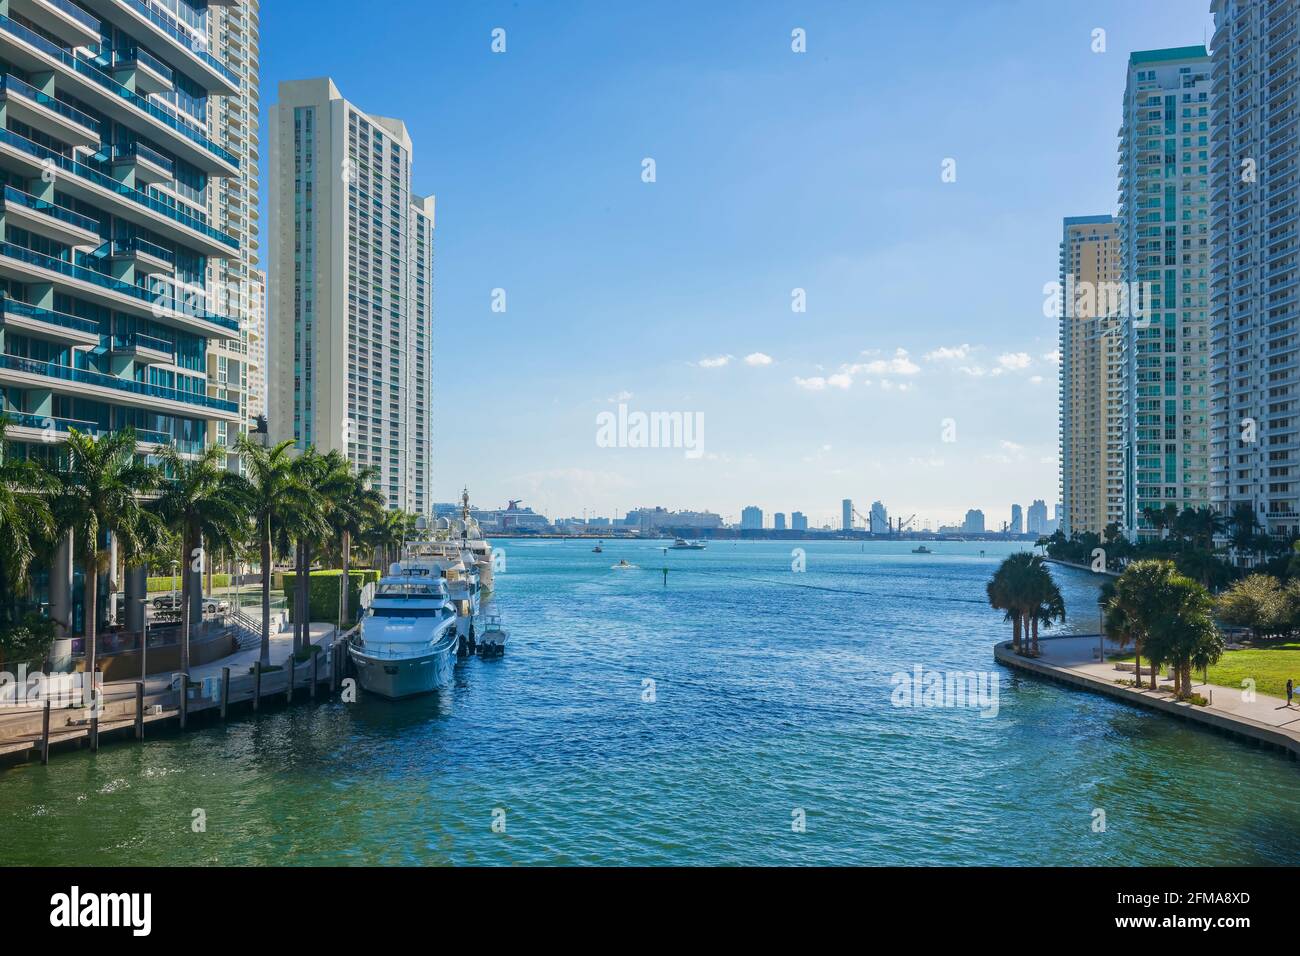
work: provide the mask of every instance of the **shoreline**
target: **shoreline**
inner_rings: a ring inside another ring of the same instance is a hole
[[[1055,663],[1039,658],[1026,658],[1014,653],[1011,641],[1000,641],[994,647],[995,661],[1009,668],[1094,693],[1099,693],[1138,707],[1161,712],[1255,744],[1278,749],[1294,760],[1300,759],[1300,709],[1284,707],[1285,702],[1259,693],[1251,702],[1233,700],[1229,695],[1241,696],[1231,688],[1214,685],[1198,685],[1210,689],[1212,703],[1202,706],[1176,700],[1168,690],[1139,689],[1115,683],[1104,676],[1113,665],[1109,662],[1098,663],[1070,648],[1077,660],[1072,662],[1064,655]],[[1086,642],[1090,652],[1096,646],[1097,634],[1080,637],[1055,637],[1039,640],[1045,649],[1058,642]],[[1214,706],[1212,694],[1216,687],[1235,707]],[[1116,675],[1125,672],[1113,670]]]

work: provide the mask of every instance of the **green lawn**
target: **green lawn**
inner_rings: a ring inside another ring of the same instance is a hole
[[[1243,678],[1253,678],[1256,682],[1255,690],[1260,693],[1285,699],[1285,683],[1289,677],[1300,687],[1300,642],[1292,641],[1273,644],[1259,648],[1225,651],[1219,663],[1209,668],[1208,679],[1211,684],[1241,690]],[[1133,660],[1132,655],[1128,655],[1117,660]],[[1195,672],[1194,681],[1200,681],[1200,672]]]

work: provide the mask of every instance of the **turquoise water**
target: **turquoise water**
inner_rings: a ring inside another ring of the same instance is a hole
[[[991,645],[1008,630],[984,602],[983,585],[1010,544],[943,543],[928,557],[896,544],[719,542],[702,552],[667,553],[651,543],[609,542],[598,556],[587,542],[505,541],[507,567],[496,590],[512,638],[503,660],[463,662],[450,692],[413,701],[299,706],[138,745],[120,744],[0,772],[0,859],[9,864],[442,864],[1227,864],[1300,863],[1300,770],[1289,760],[1157,715],[1013,674],[993,664]],[[989,719],[970,708],[905,709],[891,706],[891,675],[918,665],[933,669],[989,671],[1000,675],[999,712]],[[1057,571],[1072,615],[1064,630],[1095,632],[1095,582],[1080,572]],[[791,548],[806,550],[806,573],[791,572]],[[206,813],[206,833],[191,832],[193,810]],[[1092,832],[1095,809],[1105,810],[1106,832]],[[494,812],[504,811],[505,832],[493,831]],[[622,557],[641,569],[612,571]],[[791,829],[801,809],[807,830]]]

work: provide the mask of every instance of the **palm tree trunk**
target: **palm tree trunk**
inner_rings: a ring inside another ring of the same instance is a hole
[[[192,538],[190,526],[186,525],[182,532],[182,562],[178,570],[181,574],[182,627],[180,655],[180,668],[183,673],[189,674],[189,653],[192,622],[191,609],[191,584]]]
[[[265,530],[261,540],[262,588],[262,633],[261,638],[260,661],[263,667],[269,666],[270,612],[271,564],[271,546],[270,521],[268,516]]]
[[[1013,617],[1014,639],[1014,649],[1016,653],[1020,653],[1022,641],[1021,638],[1021,619],[1018,614]]]
[[[348,620],[348,606],[350,586],[349,570],[350,558],[350,546],[351,536],[348,530],[344,529],[342,536],[342,551],[341,560],[342,572],[340,586],[341,590],[340,601],[340,616],[339,627],[342,628]]]
[[[1135,665],[1136,685],[1140,690],[1142,683],[1142,668],[1141,647],[1140,643],[1135,642]]]
[[[97,578],[96,557],[93,544],[85,559],[84,565],[83,600],[83,630],[85,645],[85,672],[92,683],[97,664],[96,626]]]
[[[1033,653],[1036,657],[1039,652],[1038,629],[1038,618],[1036,614],[1031,616]]]

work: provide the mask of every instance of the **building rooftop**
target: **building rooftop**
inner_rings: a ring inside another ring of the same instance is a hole
[[[1130,64],[1201,58],[1206,58],[1208,54],[1205,45],[1192,46],[1132,52],[1129,59]]]

